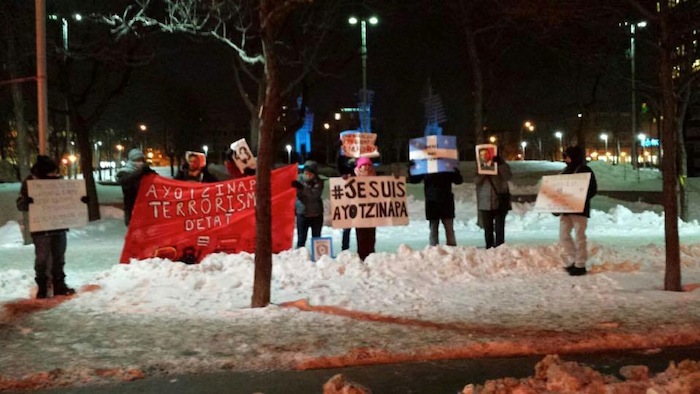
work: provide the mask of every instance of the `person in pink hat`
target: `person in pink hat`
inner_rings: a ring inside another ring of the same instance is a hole
[[[368,228],[356,228],[357,251],[360,258],[363,262],[368,255],[375,252],[376,234],[376,227],[370,227]],[[361,157],[356,160],[354,174],[359,177],[370,176],[375,176],[376,174],[372,161],[366,157]]]

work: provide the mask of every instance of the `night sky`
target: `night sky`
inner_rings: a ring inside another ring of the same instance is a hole
[[[472,133],[471,72],[464,43],[457,29],[440,12],[419,12],[408,7],[375,8],[380,24],[368,27],[368,86],[376,93],[373,109],[373,128],[380,136],[378,142],[391,144],[396,135],[408,138],[422,136],[425,124],[422,99],[430,81],[434,93],[441,95],[448,120],[442,124],[445,134],[454,135],[465,142]],[[234,53],[221,43],[171,35],[160,35],[149,40],[155,55],[150,64],[137,70],[127,90],[103,119],[103,124],[135,128],[138,123],[145,122],[157,129],[168,129],[170,133],[201,129],[197,143],[207,143],[207,135],[223,129],[243,138],[247,129],[249,115],[237,93],[231,70]],[[535,37],[522,31],[511,31],[499,46],[489,48],[483,52],[486,92],[485,125],[491,130],[514,133],[526,119],[536,122],[555,122],[559,119],[575,116],[584,100],[590,95],[591,73],[556,48],[548,47]],[[324,54],[333,56],[322,60],[323,75],[310,75],[307,79],[309,108],[316,113],[315,126],[319,131],[324,122],[331,122],[333,114],[341,107],[356,107],[358,91],[361,87],[360,26],[349,26],[342,10],[336,14],[335,27],[328,36],[328,49]],[[619,56],[612,60],[600,88],[600,110],[628,111],[628,61],[625,57],[625,35],[621,34]],[[293,136],[281,136],[291,141]]]

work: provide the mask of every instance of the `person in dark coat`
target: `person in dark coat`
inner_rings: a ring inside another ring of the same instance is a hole
[[[587,249],[587,239],[586,232],[588,219],[590,216],[590,201],[597,193],[597,184],[595,176],[592,170],[586,165],[585,152],[580,146],[573,146],[566,149],[563,154],[566,166],[561,174],[590,173],[591,175],[590,180],[586,194],[584,208],[582,212],[574,213],[564,213],[560,215],[560,243],[563,248],[563,257],[566,271],[572,276],[579,276],[587,274],[586,263],[588,258]],[[575,236],[572,239],[572,230]]]
[[[457,167],[451,172],[442,172],[417,175],[409,177],[409,183],[424,183],[425,207],[425,214],[430,226],[430,235],[429,240],[430,246],[435,246],[439,244],[439,224],[442,222],[445,231],[447,246],[456,246],[456,240],[453,223],[455,216],[455,211],[454,196],[452,192],[452,184],[458,185],[463,183],[463,179]]]
[[[305,247],[309,229],[311,227],[312,237],[320,237],[323,224],[323,203],[321,198],[324,187],[324,181],[318,177],[318,166],[315,161],[307,160],[304,165],[303,169],[303,173],[299,175],[298,179],[292,182],[292,186],[297,189],[297,199],[295,207],[297,230],[297,248]]]
[[[135,202],[137,197],[141,179],[145,175],[155,173],[148,165],[145,160],[145,156],[140,149],[136,148],[130,150],[127,156],[128,160],[125,166],[118,171],[115,177],[116,181],[121,185],[123,193],[125,225],[129,225]]]
[[[49,296],[48,288],[49,272],[51,278],[54,296],[75,294],[75,290],[66,285],[64,269],[65,263],[65,253],[67,246],[67,239],[66,234],[69,229],[55,229],[53,230],[32,232],[31,235],[35,249],[35,280],[38,286],[36,299],[43,299]],[[22,182],[20,194],[16,202],[18,210],[25,212],[29,210],[29,205],[34,203],[33,198],[28,195],[27,181],[37,179],[62,179],[58,172],[58,166],[52,159],[44,155],[39,155],[36,162],[31,169],[31,175]],[[87,196],[83,196],[80,200],[84,203],[88,202]]]
[[[505,221],[508,212],[511,208],[509,187],[508,182],[513,177],[509,166],[500,156],[495,156],[489,159],[497,165],[497,175],[476,174],[475,179],[475,184],[477,200],[477,207],[484,230],[486,249],[497,247],[505,242]],[[500,195],[507,196],[504,200]]]
[[[341,144],[338,151],[338,154],[336,163],[338,172],[341,177],[346,178],[354,175],[354,170],[355,158],[350,158],[344,155]],[[350,242],[351,228],[345,228],[342,233],[341,250],[348,250],[350,246]]]
[[[355,228],[357,247],[357,251],[360,259],[363,261],[371,254],[375,252],[376,238],[376,228],[374,227]],[[355,176],[362,177],[377,176],[371,159],[364,157],[359,157],[355,163]]]
[[[186,158],[186,163],[178,171],[174,179],[179,180],[203,183],[208,183],[217,182],[218,180],[215,176],[210,173],[206,165],[203,165],[200,156],[197,152],[190,152]]]

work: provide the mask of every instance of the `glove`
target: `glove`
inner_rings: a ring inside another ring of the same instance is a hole
[[[243,172],[244,172],[245,175],[251,176],[256,174],[256,170],[251,168],[245,168]]]
[[[457,174],[460,174],[460,171],[458,167],[454,167],[453,171]]]
[[[415,161],[413,160],[409,160],[409,167],[414,167],[415,165]]]
[[[88,204],[90,200],[88,196],[82,196],[80,200],[83,203]]]
[[[499,164],[503,164],[504,160],[499,156],[494,156],[492,159],[493,162]]]
[[[303,184],[297,180],[293,180],[295,181],[292,181],[291,186],[298,189],[302,189],[303,188]]]
[[[32,204],[34,203],[34,199],[31,197],[27,197],[26,201],[27,201],[28,204]]]

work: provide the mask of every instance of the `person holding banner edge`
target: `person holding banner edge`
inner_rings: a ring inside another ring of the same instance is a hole
[[[509,165],[498,155],[491,157],[490,154],[487,160],[496,164],[496,175],[483,174],[478,171],[475,177],[475,182],[477,201],[477,209],[484,229],[486,249],[497,247],[505,242],[505,221],[508,211],[511,210],[510,195],[508,183],[512,176]]]
[[[579,213],[562,213],[560,217],[560,227],[559,240],[563,250],[562,256],[565,264],[565,270],[572,276],[581,276],[587,274],[586,263],[588,258],[587,249],[587,239],[586,232],[588,219],[590,216],[590,201],[597,193],[597,183],[593,171],[587,166],[585,158],[585,151],[579,146],[567,147],[563,154],[566,166],[561,174],[590,173],[591,175],[588,187],[583,211]],[[575,239],[571,237],[573,231]]]
[[[146,162],[144,153],[139,148],[134,148],[129,151],[128,156],[128,160],[125,166],[116,173],[115,178],[117,183],[121,185],[123,193],[124,211],[124,217],[127,228],[130,222],[133,209],[137,197],[141,179],[145,175],[156,172],[150,168]]]
[[[446,241],[446,245],[451,246],[456,246],[456,240],[453,223],[455,216],[455,211],[454,196],[452,192],[452,184],[458,185],[463,183],[463,179],[457,167],[454,167],[454,171],[450,172],[440,172],[409,176],[408,183],[420,183],[422,180],[424,184],[425,206],[425,214],[430,226],[430,235],[429,240],[430,246],[435,246],[439,244],[439,225],[441,221],[445,230]],[[414,163],[411,159],[409,167],[414,167]]]
[[[318,177],[318,165],[315,161],[307,160],[304,165],[302,174],[300,174],[297,180],[292,181],[292,187],[297,188],[297,199],[295,207],[297,230],[297,248],[305,247],[309,229],[311,227],[312,237],[320,237],[323,224],[323,204],[321,196],[324,188],[324,181]]]

